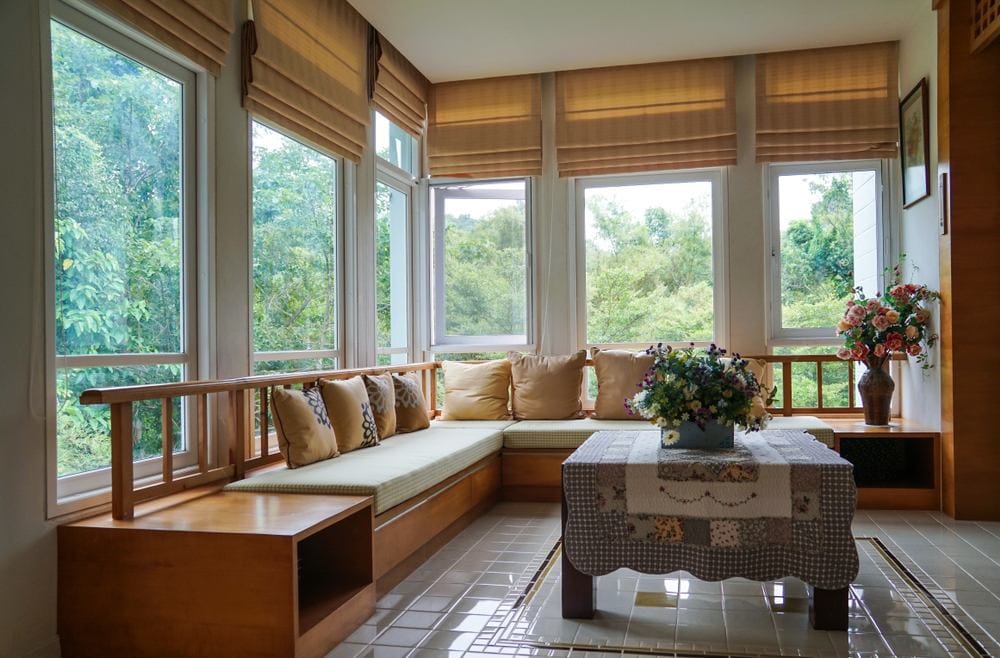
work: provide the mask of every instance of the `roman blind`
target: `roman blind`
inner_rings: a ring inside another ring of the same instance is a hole
[[[764,54],[756,57],[756,161],[761,162],[835,160],[865,158],[891,158],[897,156],[898,116],[897,43],[887,42],[853,46]]]
[[[94,0],[99,6],[203,67],[216,77],[220,74],[229,46],[230,36],[234,29],[233,0]]]
[[[366,143],[366,129],[370,120],[367,87],[368,24],[345,0],[256,0],[253,17],[256,34],[256,49],[251,40],[244,40],[244,67],[244,107],[252,113],[267,119],[319,145],[358,162]]]
[[[427,97],[430,84],[426,77],[403,56],[393,45],[376,33],[373,38],[378,39],[380,55],[377,59],[377,66],[373,97],[374,106],[385,116],[398,125],[417,137],[422,136],[427,115]]]
[[[634,172],[736,164],[736,119],[734,97],[734,61],[729,58],[721,58],[558,72],[556,76],[556,142],[559,176],[566,176]]]
[[[428,107],[428,135],[427,142],[429,169],[432,176],[449,176],[475,178],[540,175],[542,163],[541,132],[541,88],[539,75],[526,75],[431,84]]]

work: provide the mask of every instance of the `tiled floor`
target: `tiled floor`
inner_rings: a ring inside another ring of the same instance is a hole
[[[377,603],[376,615],[331,653],[331,657],[380,656],[472,657],[482,655],[620,656],[622,651],[602,652],[600,648],[629,647],[646,655],[684,650],[687,655],[771,655],[916,656],[969,655],[969,642],[964,650],[940,620],[952,616],[989,655],[1000,656],[1000,523],[956,522],[941,514],[879,511],[857,512],[854,531],[856,537],[878,537],[889,554],[870,541],[859,541],[863,569],[852,589],[854,611],[849,634],[816,633],[804,623],[804,586],[793,579],[769,585],[738,580],[707,584],[681,574],[656,578],[623,571],[598,579],[598,618],[582,623],[560,618],[557,559],[522,606],[514,608],[529,582],[543,568],[559,536],[559,506],[543,504],[501,504],[471,525]],[[907,571],[927,592],[902,584]],[[890,569],[890,553],[899,562]],[[926,592],[942,605],[938,609]]]

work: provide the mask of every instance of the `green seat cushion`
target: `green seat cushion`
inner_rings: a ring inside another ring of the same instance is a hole
[[[436,419],[431,422],[431,428],[449,429],[484,428],[495,430],[502,430],[516,423],[518,421],[510,420],[446,420]]]
[[[379,514],[421,493],[501,449],[502,437],[500,430],[488,428],[463,428],[445,429],[434,427],[428,429],[389,437],[376,446],[353,451],[337,457],[295,469],[284,469],[269,471],[229,484],[225,489],[231,491],[357,495],[373,495],[375,513]]]
[[[767,429],[786,430],[802,430],[812,435],[817,439],[832,449],[834,445],[834,431],[832,427],[818,418],[811,416],[775,416],[768,422]]]
[[[589,418],[569,420],[551,420],[521,421],[503,430],[504,447],[512,449],[574,449],[578,447],[595,432],[602,430],[653,430],[657,428],[645,420],[600,420]]]

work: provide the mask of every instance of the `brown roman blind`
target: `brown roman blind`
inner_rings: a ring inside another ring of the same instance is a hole
[[[864,45],[785,52],[758,55],[756,61],[756,161],[763,162],[834,160],[865,158],[891,158],[897,156],[898,112],[897,45],[894,41]]]
[[[373,101],[376,108],[389,119],[415,136],[422,136],[427,115],[427,99],[430,83],[422,73],[418,70],[388,41],[376,34],[375,38],[379,40],[381,54],[377,61],[377,73],[374,89]]]
[[[366,129],[370,120],[367,93],[368,24],[345,0],[256,0],[254,13],[257,48],[244,53],[245,108],[252,113],[274,122],[302,137],[355,161],[359,161],[366,142]]]
[[[227,54],[230,36],[234,29],[233,0],[95,0],[96,4],[203,67],[215,76],[219,75]]]
[[[556,141],[559,176],[567,176],[634,172],[736,164],[736,118],[734,98],[734,60],[721,58],[558,72],[556,76]]]
[[[475,178],[540,175],[542,164],[541,129],[541,88],[539,75],[526,75],[431,84],[428,107],[428,129],[427,148],[431,175]]]

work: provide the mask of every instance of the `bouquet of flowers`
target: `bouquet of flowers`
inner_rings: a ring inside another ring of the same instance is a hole
[[[750,431],[762,430],[770,418],[765,407],[772,402],[775,389],[765,390],[748,367],[748,362],[736,354],[727,359],[725,350],[712,345],[705,350],[697,350],[693,347],[677,349],[660,344],[645,351],[655,357],[653,365],[646,374],[639,393],[625,403],[630,415],[637,415],[647,419],[664,430],[664,442],[677,441],[680,435],[672,429],[680,427],[685,422],[693,423],[703,430],[711,423],[731,427],[738,424]]]
[[[904,352],[916,358],[923,368],[929,368],[927,347],[933,346],[938,336],[930,332],[929,323],[931,314],[926,304],[940,299],[940,294],[922,285],[901,283],[901,267],[897,265],[893,268],[894,280],[888,290],[879,297],[866,298],[860,286],[855,289],[855,298],[847,301],[844,315],[837,325],[837,333],[844,338],[844,347],[838,350],[837,356],[844,360],[854,360],[866,363],[871,368],[881,368],[893,352]]]

